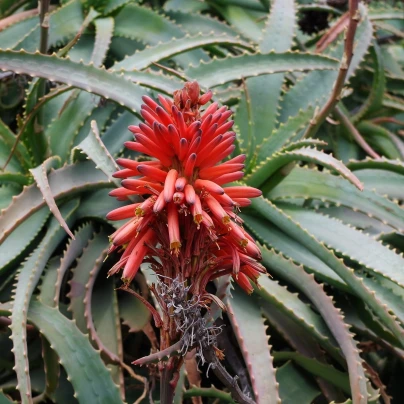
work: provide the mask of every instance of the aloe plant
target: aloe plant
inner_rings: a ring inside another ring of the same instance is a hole
[[[237,144],[233,155],[246,154],[245,175],[239,184],[261,189],[263,195],[242,210],[243,227],[258,243],[268,275],[261,275],[251,296],[224,276],[208,284],[208,290],[218,301],[210,307],[209,315],[222,330],[216,346],[225,352],[221,363],[247,399],[260,403],[332,402],[381,403],[400,402],[404,342],[403,175],[403,8],[396,2],[371,2],[368,6],[352,0],[339,7],[289,0],[153,1],[103,0],[40,2],[40,10],[30,1],[4,1],[0,5],[0,84],[1,88],[0,131],[0,318],[2,351],[0,365],[0,402],[79,402],[84,403],[157,402],[159,396],[158,363],[142,367],[131,363],[151,354],[163,363],[165,352],[159,352],[159,332],[147,307],[159,308],[148,287],[157,279],[146,262],[130,284],[140,300],[120,289],[122,282],[119,275],[107,276],[108,270],[116,264],[120,256],[109,253],[109,236],[125,222],[107,220],[107,213],[127,205],[128,201],[116,201],[107,194],[120,186],[115,159],[148,160],[140,152],[124,149],[124,143],[133,139],[127,126],[141,124],[142,95],[156,100],[158,94],[170,97],[188,81],[198,81],[204,93],[211,89],[214,100],[233,109]],[[208,371],[208,364],[199,366],[192,351],[183,358],[173,402],[235,402],[234,389]],[[321,31],[309,32],[302,22],[305,15],[322,16],[326,26]]]

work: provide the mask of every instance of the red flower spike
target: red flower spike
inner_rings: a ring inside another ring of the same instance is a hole
[[[246,155],[236,156],[223,162],[234,150],[235,133],[231,131],[234,123],[230,119],[233,112],[225,106],[219,107],[215,101],[206,107],[201,107],[209,102],[212,96],[211,91],[200,96],[200,88],[197,82],[190,82],[173,94],[173,101],[160,95],[157,101],[145,95],[140,113],[146,122],[129,128],[134,134],[135,141],[125,143],[127,148],[150,156],[140,162],[120,157],[116,162],[123,168],[113,175],[123,179],[121,188],[111,191],[110,195],[124,200],[134,195],[142,196],[146,199],[111,211],[107,216],[108,220],[130,219],[110,237],[113,243],[110,252],[123,250],[123,256],[109,272],[114,274],[124,267],[122,276],[125,283],[130,283],[146,256],[156,273],[170,279],[178,278],[191,286],[190,293],[201,296],[206,295],[205,287],[209,281],[229,273],[248,294],[254,290],[250,282],[256,282],[260,273],[265,271],[258,261],[262,255],[254,241],[242,227],[243,222],[237,215],[239,206],[248,206],[251,198],[260,196],[262,192],[249,186],[225,186],[242,178]]]

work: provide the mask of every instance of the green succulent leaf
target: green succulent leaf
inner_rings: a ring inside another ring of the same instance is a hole
[[[361,212],[371,216],[392,227],[398,229],[404,229],[404,217],[402,209],[395,203],[380,195],[366,188],[362,191],[357,190],[343,179],[323,170],[322,172],[304,167],[295,167],[283,181],[265,195],[272,200],[284,200],[294,198],[298,198],[318,200],[344,206]]]
[[[160,42],[166,42],[176,38],[180,38],[185,36],[186,32],[162,15],[157,13],[150,9],[133,4],[129,4],[121,9],[115,19],[115,35],[126,37],[142,41],[144,43],[152,45],[156,45]],[[186,66],[191,63],[197,63],[201,60],[208,60],[206,55],[201,49],[197,49],[179,56],[175,59],[184,66]],[[136,25],[136,30],[132,29]]]
[[[48,159],[40,166],[34,169],[30,170],[36,182],[38,187],[44,198],[50,210],[63,228],[70,237],[74,238],[73,234],[70,230],[59,210],[52,194],[49,183],[47,175],[48,171],[53,168],[58,168],[60,164],[60,160],[58,156],[53,156]]]
[[[191,36],[188,34],[181,38],[168,41],[170,42],[161,43],[151,47],[147,47],[143,50],[138,51],[113,65],[113,70],[116,71],[123,69],[128,71],[133,70],[142,70],[152,65],[153,63],[168,59],[181,53],[202,47],[214,45],[225,45],[238,47],[242,49],[253,50],[252,46],[248,43],[239,39],[230,37],[226,35],[215,36],[199,34],[200,35]]]
[[[294,263],[275,253],[264,248],[263,251],[263,263],[271,268],[276,267],[276,272],[281,271],[286,271],[285,277],[296,287],[305,293],[305,294],[312,302],[320,313],[327,324],[342,350],[348,365],[350,384],[353,399],[355,403],[367,403],[367,397],[366,380],[359,353],[356,343],[349,331],[349,327],[344,323],[343,318],[339,310],[334,306],[332,297],[325,293],[322,286],[316,283],[313,276],[306,273],[302,267],[298,267]]]
[[[252,76],[291,71],[320,70],[332,70],[337,68],[338,64],[337,60],[326,56],[315,55],[307,53],[296,53],[292,52],[278,53],[274,53],[263,54],[259,53],[253,54],[245,54],[238,56],[230,56],[224,59],[215,59],[207,63],[202,63],[197,66],[191,66],[185,69],[186,76],[194,78],[207,88],[213,87],[227,83],[233,80],[238,80]]]
[[[278,388],[275,376],[275,370],[272,364],[272,358],[269,351],[268,340],[261,313],[255,302],[242,291],[236,289],[232,292],[233,298],[228,297],[224,300],[234,332],[238,340],[241,351],[249,372],[256,402],[258,403],[280,403]]]
[[[398,284],[399,286],[404,287],[404,275],[401,270],[404,266],[404,259],[402,257],[369,236],[351,227],[346,225],[335,219],[320,214],[311,210],[294,207],[282,206],[282,210],[294,220],[298,222],[320,241],[340,254],[358,262],[365,267],[367,271],[383,276]]]
[[[92,347],[87,338],[78,330],[73,321],[69,320],[60,313],[57,309],[51,308],[37,301],[32,301],[29,308],[28,317],[48,340],[53,348],[57,352],[61,363],[68,373],[71,382],[75,390],[76,396],[79,402],[92,402],[95,400],[100,403],[122,403],[118,387],[113,382],[110,373],[103,363],[97,351]]]
[[[7,50],[0,50],[0,69],[5,70],[11,70],[19,73],[23,73],[38,77],[42,77],[52,81],[59,81],[78,88],[101,95],[105,98],[110,99],[134,111],[140,111],[141,102],[140,101],[141,97],[146,91],[126,79],[121,75],[110,73],[105,70],[59,58],[55,56],[50,56],[38,54],[31,54],[23,51],[19,52]]]
[[[24,263],[18,275],[11,316],[12,324],[10,327],[12,331],[11,336],[13,343],[13,350],[15,358],[15,368],[17,375],[18,383],[18,387],[21,393],[22,403],[32,403],[31,386],[29,371],[26,330],[28,309],[31,297],[43,271],[47,262],[56,246],[62,241],[65,235],[64,231],[60,226],[57,220],[53,218],[49,226],[46,234],[39,245]],[[63,206],[61,212],[66,218],[68,223],[74,219],[74,213],[78,206],[78,200],[72,200]]]
[[[111,187],[111,184],[103,173],[97,170],[92,162],[82,162],[72,165],[65,166],[48,174],[48,180],[51,194],[55,200],[61,197],[68,196],[70,197],[85,190],[99,188]],[[1,227],[0,240],[3,241],[18,225],[21,221],[27,218],[40,208],[45,205],[42,194],[35,183],[28,187],[24,188],[23,192],[14,199],[13,203],[1,212],[0,219]]]
[[[259,187],[277,171],[288,164],[294,161],[301,160],[308,162],[319,164],[327,168],[335,171],[348,180],[360,190],[364,187],[351,171],[341,162],[337,160],[332,156],[308,147],[300,149],[288,151],[281,151],[268,158],[255,168],[253,172],[245,178],[246,183],[252,186]]]
[[[296,239],[333,269],[351,288],[355,290],[357,295],[366,302],[366,303],[378,316],[385,325],[394,335],[400,342],[401,346],[404,346],[404,331],[385,307],[380,302],[374,294],[366,286],[361,279],[355,276],[352,269],[348,267],[312,235],[305,230],[300,224],[294,221],[281,210],[271,203],[270,201],[263,198],[259,198],[252,201],[252,206],[263,216],[274,223],[279,227],[283,228],[286,233]]]

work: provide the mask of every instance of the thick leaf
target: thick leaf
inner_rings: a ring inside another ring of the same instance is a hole
[[[239,105],[239,110],[245,107],[244,102],[245,97],[249,97],[249,106],[251,113],[251,134],[245,134],[251,136],[251,150],[247,150],[247,155],[252,156],[253,152],[260,153],[262,142],[269,136],[275,127],[277,120],[279,99],[284,79],[284,72],[271,75],[266,75],[262,77],[251,77],[245,82],[246,90]],[[271,5],[271,11],[267,20],[259,45],[259,51],[263,53],[272,51],[279,52],[286,52],[291,49],[295,27],[295,6],[293,0],[276,0]],[[235,122],[239,124],[236,116]]]
[[[394,335],[404,348],[404,331],[398,324],[388,310],[366,286],[361,279],[355,276],[353,270],[348,267],[320,242],[297,223],[288,216],[269,201],[263,198],[258,198],[252,201],[252,207],[266,218],[274,223],[292,237],[296,239],[333,269],[356,293],[375,313],[385,325]]]
[[[239,38],[241,34],[237,30],[225,23],[215,18],[213,18],[206,14],[201,14],[197,13],[193,14],[175,10],[167,12],[168,17],[182,27],[183,30],[192,35],[198,35],[200,34],[217,36],[225,34],[230,37]]]
[[[51,193],[55,200],[61,197],[67,196],[71,196],[89,189],[112,187],[112,185],[104,174],[95,168],[93,162],[81,162],[73,165],[65,166],[49,174],[48,179]],[[42,194],[35,184],[31,186],[24,188],[23,192],[15,198],[12,204],[1,212],[0,219],[0,227],[2,230],[0,234],[0,243],[17,227],[17,224],[24,220],[40,208],[45,205]]]
[[[93,331],[92,336],[96,341],[98,346],[102,351],[107,353],[109,357],[117,358],[122,364],[123,360],[123,352],[121,326],[118,309],[118,304],[117,293],[115,289],[115,285],[114,278],[105,279],[102,284],[98,284],[94,290],[91,297],[92,301],[92,305]],[[108,366],[114,382],[120,386],[121,397],[124,399],[125,394],[124,385],[123,368],[118,364],[112,364]]]
[[[44,207],[18,225],[18,227],[1,243],[0,250],[0,273],[4,270],[20,256],[29,246],[41,230],[45,222],[49,215],[48,207]]]
[[[75,395],[80,402],[85,403],[97,402],[106,404],[113,403],[122,403],[120,396],[118,387],[113,383],[110,373],[103,363],[98,353],[91,345],[86,337],[77,328],[74,323],[62,315],[57,309],[51,308],[37,301],[33,301],[30,305],[28,316],[31,321],[37,326],[40,331],[49,341],[52,347],[57,353],[60,358],[61,363],[66,370],[68,374],[75,391]]]
[[[367,399],[366,380],[359,353],[356,343],[349,330],[349,326],[345,323],[339,309],[334,306],[332,297],[325,293],[322,286],[316,283],[313,277],[305,272],[303,268],[297,266],[292,262],[287,260],[282,256],[263,248],[263,262],[271,269],[275,268],[277,273],[283,271],[287,280],[307,296],[315,306],[330,329],[342,350],[348,365],[350,383],[352,395],[354,403],[363,404],[367,403]]]
[[[371,169],[383,170],[390,171],[404,175],[404,163],[399,160],[389,160],[383,157],[377,160],[369,158],[364,160],[358,161],[351,160],[347,165],[352,171],[358,170]]]
[[[100,66],[102,65],[107,54],[112,37],[114,28],[114,20],[111,16],[107,18],[102,18],[96,19],[94,23],[96,28],[96,35],[94,47],[93,52],[91,59],[92,63],[96,66]]]
[[[365,267],[369,271],[385,277],[396,283],[404,288],[404,274],[402,270],[404,267],[404,258],[390,250],[382,244],[371,237],[333,218],[328,217],[307,209],[295,207],[288,207],[282,206],[283,211],[313,235],[320,241],[340,254],[358,262]]]
[[[99,102],[99,97],[83,91],[75,90],[66,105],[58,116],[46,130],[46,135],[49,140],[49,144],[52,155],[60,156],[63,163],[67,160],[73,145],[76,136],[79,130],[88,116],[92,112]]]
[[[140,122],[139,118],[130,112],[129,111],[125,111],[108,127],[102,135],[102,141],[112,156],[116,156],[121,153],[124,148],[124,142],[133,139],[133,135],[128,129],[128,125],[138,125]]]
[[[326,355],[312,336],[298,324],[294,322],[277,309],[274,305],[261,301],[261,306],[263,313],[270,323],[292,348],[302,355],[307,358],[312,358],[323,364],[327,364],[328,362]],[[316,379],[324,395],[328,401],[337,401],[335,402],[343,401],[343,397],[341,390],[318,376]],[[345,376],[347,381],[348,391],[349,389],[349,380],[346,374]]]
[[[105,146],[100,137],[96,121],[91,121],[91,129],[89,134],[76,148],[81,150],[96,164],[96,168],[100,169],[108,178],[110,182],[114,183],[118,188],[120,185],[120,180],[113,177],[112,176],[119,168]]]
[[[18,387],[21,393],[22,404],[32,403],[31,386],[29,372],[29,366],[27,352],[27,339],[26,335],[27,313],[31,297],[43,271],[47,261],[57,246],[65,236],[64,230],[60,226],[57,220],[53,218],[48,228],[46,235],[38,246],[30,256],[24,263],[18,276],[13,303],[12,313],[11,317],[12,323],[10,327],[12,331],[11,338],[13,342],[13,350],[15,358],[15,368],[17,375],[18,383]],[[78,206],[78,200],[73,200],[64,205],[62,209],[62,213],[66,218],[68,222],[74,220],[74,213]]]
[[[326,324],[323,318],[308,305],[301,300],[297,295],[288,291],[285,287],[274,281],[265,275],[259,278],[260,287],[254,291],[264,300],[274,306],[292,321],[303,328],[333,357],[342,364],[344,363],[340,351],[334,338]]]
[[[4,142],[10,149],[10,151],[13,146],[15,141],[15,135],[4,122],[0,118],[0,138],[2,138]],[[20,142],[17,146],[15,153],[15,157],[19,159],[20,162],[24,165],[30,165],[30,157],[27,150],[25,146]],[[14,156],[11,161],[11,166],[16,166],[14,160]]]
[[[303,112],[301,109],[297,115],[289,118],[285,123],[281,123],[279,127],[272,132],[268,138],[264,139],[257,151],[257,159],[259,163],[275,153],[283,147],[305,127],[309,121],[314,115],[314,108],[309,108]]]
[[[69,295],[70,301],[69,310],[72,314],[78,328],[84,333],[88,333],[89,330],[88,321],[92,321],[91,314],[86,311],[87,303],[91,308],[91,294],[89,303],[85,299],[90,278],[91,277],[96,277],[101,269],[106,253],[106,248],[108,248],[108,235],[103,232],[100,233],[95,235],[93,239],[89,241],[81,256],[77,261],[77,265],[73,268],[72,273],[73,275],[70,281],[70,290]]]
[[[60,212],[58,207],[52,194],[47,175],[49,170],[53,168],[57,168],[60,164],[60,160],[58,156],[54,156],[49,158],[40,166],[34,169],[30,169],[33,176],[40,191],[50,210],[60,224],[71,238],[75,238],[73,234],[70,230],[68,226]]]
[[[246,227],[253,233],[255,238],[263,243],[295,261],[297,263],[304,265],[308,272],[314,273],[317,278],[345,291],[351,291],[342,280],[335,272],[315,255],[300,243],[293,239],[271,223],[264,221],[259,217],[243,214],[242,216],[245,221]]]
[[[349,380],[346,374],[334,368],[333,366],[324,364],[314,359],[310,359],[304,356],[294,352],[274,352],[274,361],[283,360],[292,360],[306,370],[314,375],[318,376],[324,379],[329,381],[339,387],[348,394],[350,394]]]
[[[160,42],[167,42],[175,38],[181,38],[187,33],[170,21],[170,20],[148,8],[139,6],[134,4],[129,4],[122,9],[115,18],[115,35],[122,36],[142,41],[144,43],[152,45],[156,45]],[[178,62],[184,66],[186,66],[191,63],[197,63],[201,60],[207,60],[206,54],[201,50],[198,49],[177,57]]]
[[[56,271],[51,275],[49,269],[46,273],[44,281],[48,281],[53,287],[48,290],[45,289],[44,283],[41,288],[40,300],[44,303],[52,307],[59,308],[59,302],[63,281],[67,272],[78,257],[82,254],[84,249],[88,244],[89,240],[93,237],[94,229],[92,224],[87,224],[79,228],[75,233],[75,239],[70,239],[63,253]],[[79,210],[75,211],[78,215]],[[50,283],[52,278],[53,283]]]
[[[114,74],[102,69],[98,69],[94,67],[72,62],[67,59],[62,59],[55,56],[50,56],[38,54],[31,54],[23,51],[19,52],[7,50],[0,50],[0,69],[5,70],[11,70],[17,72],[45,78],[51,81],[57,81],[95,93],[112,100],[134,111],[140,111],[141,101],[141,96],[145,94],[145,90],[126,79],[121,75]]]
[[[282,404],[296,404],[297,402],[300,404],[312,404],[314,399],[322,393],[305,377],[303,373],[296,368],[291,362],[289,362],[278,369],[277,378],[279,384],[280,395]]]
[[[56,9],[55,11],[49,14],[49,33],[48,48],[58,46],[65,42],[68,38],[72,38],[79,30],[83,22],[82,8],[80,0],[71,0],[65,5]],[[30,31],[27,31],[25,37],[14,46],[15,49],[23,49],[30,52],[38,51],[40,44],[41,29],[37,16],[36,18],[37,25]]]
[[[283,152],[281,151],[268,158],[255,168],[253,172],[245,178],[246,183],[252,186],[257,187],[261,186],[267,179],[282,167],[292,162],[300,160],[321,165],[337,172],[348,180],[360,190],[362,190],[363,186],[355,176],[343,163],[336,159],[331,155],[322,152],[315,149],[306,148]]]
[[[397,204],[385,198],[370,190],[366,189],[359,191],[353,187],[343,179],[323,170],[322,172],[315,170],[302,167],[295,167],[289,175],[279,184],[265,195],[270,199],[275,200],[295,198],[313,199],[345,206],[371,216],[397,229],[404,229],[404,212]]]
[[[34,16],[21,20],[10,26],[0,32],[0,42],[2,47],[11,49],[15,47],[22,39],[38,25],[38,17]]]
[[[356,170],[355,175],[364,183],[366,188],[373,190],[381,195],[386,195],[391,198],[400,200],[404,199],[404,189],[402,186],[404,179],[404,175],[384,170],[376,169],[364,169],[362,170]]]
[[[183,81],[172,75],[171,76],[164,74],[160,71],[156,72],[150,69],[146,71],[124,71],[123,74],[125,78],[130,78],[131,81],[137,84],[140,84],[145,87],[148,87],[157,91],[165,93],[171,95],[174,91],[182,88],[184,83]]]
[[[242,291],[236,289],[232,292],[233,298],[226,297],[224,301],[230,320],[250,376],[256,402],[264,404],[280,403],[278,388],[275,376],[275,370],[272,364],[272,358],[270,354],[270,348],[268,345],[268,339],[262,317],[258,306],[254,304],[254,300],[249,297]]]
[[[371,50],[371,54],[374,61],[374,66],[373,81],[372,85],[371,90],[368,97],[363,105],[360,106],[359,111],[355,113],[351,119],[354,124],[364,117],[369,114],[380,109],[382,106],[383,98],[385,90],[385,77],[383,64],[382,57],[379,47],[375,41]]]
[[[240,56],[232,56],[222,59],[215,59],[207,63],[202,63],[198,66],[190,66],[185,71],[186,75],[197,80],[206,87],[213,87],[235,80],[252,76],[282,72],[313,70],[332,70],[337,68],[338,63],[335,59],[323,56],[302,53],[284,52],[286,53],[250,54],[244,54]]]
[[[128,70],[141,70],[147,68],[155,62],[171,58],[174,56],[187,51],[206,46],[217,45],[228,45],[243,48],[249,50],[253,50],[251,45],[241,40],[230,37],[226,35],[217,36],[207,35],[201,35],[191,36],[188,34],[183,37],[178,39],[173,39],[168,42],[162,43],[152,47],[148,47],[143,50],[135,52],[135,54],[128,56],[121,61],[114,64],[112,69],[116,71],[121,69]]]
[[[230,25],[234,27],[240,32],[247,38],[251,40],[255,40],[261,36],[264,25],[262,18],[264,15],[261,13],[257,14],[252,12],[245,7],[241,7],[236,5],[228,5],[219,9],[224,18]],[[261,9],[262,12],[262,6]]]

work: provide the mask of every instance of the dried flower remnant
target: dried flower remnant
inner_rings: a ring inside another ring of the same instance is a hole
[[[144,96],[141,114],[146,122],[129,128],[136,140],[124,143],[127,148],[149,156],[150,160],[143,161],[121,158],[116,161],[123,168],[113,175],[117,178],[123,178],[122,187],[112,191],[110,195],[124,201],[133,195],[143,196],[144,200],[112,211],[106,216],[110,220],[130,219],[110,237],[112,244],[109,252],[119,249],[124,251],[119,261],[108,273],[113,274],[123,269],[122,279],[126,285],[132,281],[142,262],[149,262],[156,273],[168,279],[178,278],[182,282],[186,280],[190,295],[203,296],[208,282],[220,276],[231,274],[236,282],[248,293],[253,292],[251,281],[256,283],[259,274],[265,270],[257,261],[261,258],[260,251],[251,237],[244,231],[241,220],[237,215],[237,209],[249,205],[250,199],[261,195],[260,191],[251,187],[225,185],[243,178],[245,155],[240,155],[223,162],[234,150],[235,133],[231,131],[234,122],[230,120],[232,112],[225,106],[219,107],[215,101],[201,112],[201,107],[209,102],[212,96],[211,91],[201,96],[198,82],[187,82],[183,89],[174,92],[173,102],[159,94],[160,105],[148,96]]]

